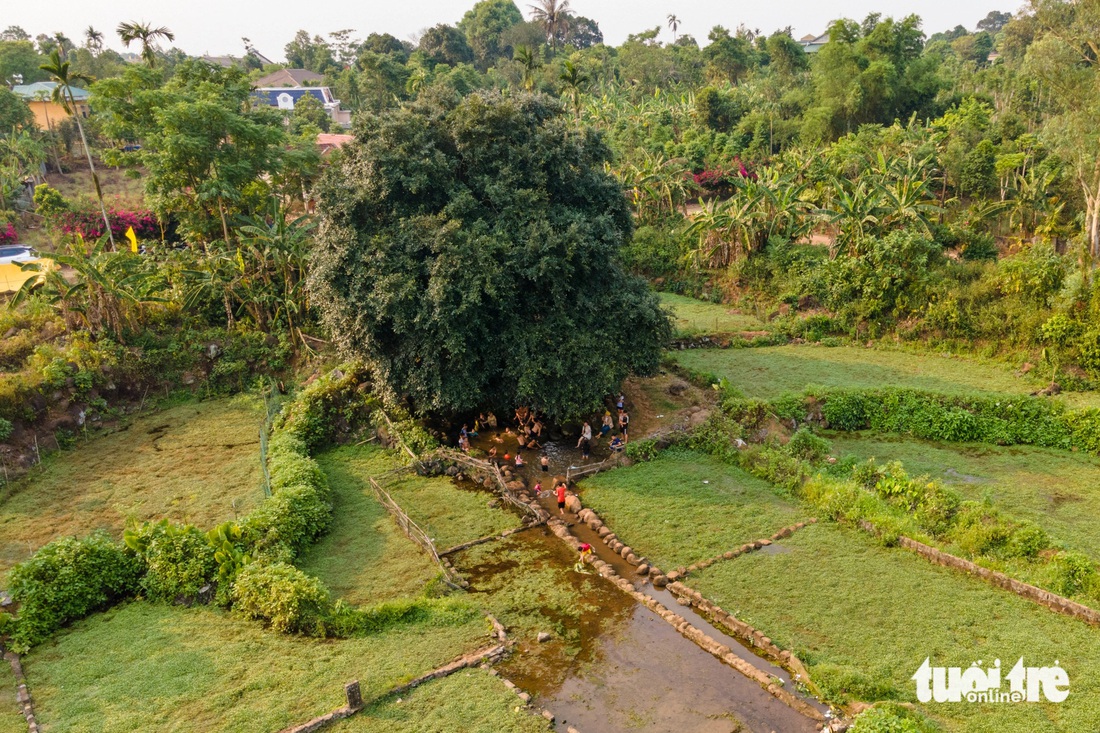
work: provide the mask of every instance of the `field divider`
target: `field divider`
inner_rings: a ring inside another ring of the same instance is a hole
[[[506,482],[498,466],[490,462],[475,458],[449,448],[441,447],[424,457],[429,461],[434,458],[455,463],[464,466],[479,475],[486,477],[497,486],[498,491],[504,501],[531,517],[538,523],[544,522],[548,516],[545,511],[518,498]]]
[[[1015,579],[1003,573],[983,567],[973,562],[948,553],[905,536],[899,536],[898,545],[935,564],[964,572],[1044,606],[1058,613],[1078,619],[1095,626],[1100,626],[1100,612],[1087,606],[1046,590]],[[877,536],[879,531],[873,524],[865,520],[860,520],[859,525],[865,532]]]
[[[463,589],[461,585],[462,580],[448,563],[444,561],[434,543],[425,531],[418,525],[411,518],[382,486],[372,477],[367,478],[378,500],[393,517],[406,536],[426,552],[442,570],[445,582],[454,589],[459,590]]]
[[[467,668],[484,663],[497,661],[507,655],[508,647],[506,643],[500,643],[464,655],[411,681],[395,687],[367,701],[361,699],[358,680],[345,684],[346,705],[331,712],[306,722],[281,729],[278,733],[312,733],[356,714],[368,707],[390,697],[405,693],[427,682],[445,677]]]
[[[744,554],[759,550],[774,543],[791,536],[795,532],[818,521],[815,517],[804,522],[800,522],[780,529],[769,538],[762,538],[742,545],[738,548],[685,567],[679,567],[675,570],[668,573],[665,579],[669,582],[675,582],[681,580],[691,574],[724,560],[731,560]],[[654,577],[653,582],[658,588],[658,578]]]
[[[35,716],[33,701],[29,691],[19,655],[12,651],[6,651],[0,644],[0,652],[3,652],[3,658],[9,662],[16,685],[16,700],[28,726],[28,733],[39,733],[40,728]]]
[[[489,535],[445,549],[438,553],[441,558],[457,553],[475,546],[498,540],[504,539],[512,535],[538,525],[525,525],[520,527],[506,530],[498,534]]]

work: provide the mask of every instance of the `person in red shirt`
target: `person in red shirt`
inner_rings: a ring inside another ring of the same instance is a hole
[[[567,487],[564,481],[558,484],[555,490],[558,505],[560,514],[564,516],[566,493]]]

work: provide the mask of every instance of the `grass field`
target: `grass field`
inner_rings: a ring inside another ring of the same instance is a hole
[[[854,347],[828,347],[804,345],[790,345],[773,347],[730,349],[699,349],[673,352],[673,356],[684,366],[697,371],[724,377],[748,396],[771,399],[788,392],[799,392],[809,385],[832,387],[877,387],[886,386],[909,387],[954,394],[980,392],[1021,394],[1034,391],[1043,385],[1029,376],[1017,376],[1003,365],[935,354],[921,354]],[[1074,395],[1073,400],[1083,403],[1095,399],[1096,395]]]
[[[330,728],[335,733],[422,733],[427,731],[475,733],[531,733],[553,730],[548,722],[522,705],[516,695],[505,687],[501,680],[480,669],[470,669],[420,686],[400,700],[391,699],[369,707],[361,713]]]
[[[318,460],[328,478],[334,497],[333,526],[296,564],[304,571],[319,578],[336,594],[353,604],[370,604],[402,597],[419,595],[440,572],[435,563],[402,533],[390,515],[376,499],[366,479],[393,469],[399,465],[392,455],[378,447],[342,447],[320,455]]]
[[[446,476],[427,478],[411,474],[390,478],[383,482],[383,486],[411,518],[428,533],[440,551],[468,541],[519,526],[521,518],[505,510],[488,506],[494,499],[492,493],[458,488],[451,479]]]
[[[828,436],[833,442],[833,453],[838,456],[850,454],[863,458],[875,458],[880,462],[900,459],[911,476],[926,474],[951,486],[967,499],[976,500],[990,499],[1010,516],[1033,521],[1070,549],[1080,550],[1100,560],[1100,527],[1095,519],[1100,515],[1100,459],[1086,454],[1023,446],[1004,447],[979,444],[941,444],[907,437],[835,433]]]
[[[686,451],[672,450],[663,452],[653,461],[596,475],[582,481],[580,493],[582,501],[596,510],[623,540],[655,561],[666,571],[732,550],[746,542],[771,535],[780,528],[808,518],[808,514],[777,497],[773,488],[764,482],[706,455]]]
[[[54,538],[71,535],[82,536],[102,527],[118,537],[130,516],[140,521],[164,517],[206,528],[248,513],[262,498],[258,432],[263,422],[263,406],[256,397],[241,396],[231,399],[195,401],[133,418],[120,431],[80,441],[75,449],[51,454],[38,469],[11,486],[0,498],[0,588],[8,569]]]
[[[928,656],[932,665],[969,667],[973,661],[1001,659],[1004,674],[1021,656],[1029,666],[1049,666],[1058,660],[1069,675],[1071,695],[1064,703],[990,704],[930,704],[922,707],[950,730],[977,733],[1015,731],[1076,733],[1095,730],[1100,714],[1100,681],[1094,673],[1100,666],[1100,634],[1096,629],[958,573],[929,563],[904,550],[882,548],[864,535],[828,524],[811,525],[780,543],[780,552],[756,552],[702,571],[688,582],[727,610],[734,612],[807,661],[814,681],[834,690],[848,690],[855,699],[897,698],[915,702],[913,674]]]
[[[50,733],[93,733],[173,731],[232,731],[236,733],[270,733],[344,705],[343,684],[359,679],[364,697],[369,699],[460,655],[489,643],[486,621],[477,613],[463,613],[446,623],[410,625],[365,638],[342,640],[319,640],[269,633],[257,624],[206,608],[186,609],[135,601],[77,623],[53,642],[35,649],[24,662],[40,722]]]
[[[743,314],[730,306],[710,303],[670,293],[661,292],[659,296],[662,304],[673,312],[675,330],[679,333],[687,335],[704,334],[721,334],[748,331],[767,331],[767,325],[751,314]]]

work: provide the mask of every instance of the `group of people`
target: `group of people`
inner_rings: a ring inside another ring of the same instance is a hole
[[[502,457],[495,445],[490,447],[488,454],[489,460],[497,465],[514,465],[517,469],[528,465],[522,454],[525,450],[541,451],[544,431],[544,417],[527,407],[517,407],[514,416],[516,428],[507,427],[501,432],[497,432],[491,439],[494,443],[503,444],[507,438],[514,437],[517,443],[514,457],[505,448]],[[616,401],[617,419],[613,416],[610,410],[605,410],[600,423],[599,434],[595,439],[597,443],[610,436],[609,449],[613,452],[622,451],[629,438],[630,416],[625,407],[626,396],[620,392]],[[483,426],[495,430],[498,426],[498,420],[492,412],[481,414],[473,423],[473,429],[468,424],[463,424],[458,437],[458,448],[466,453],[470,451],[470,438],[477,437]],[[582,450],[582,460],[588,460],[591,456],[591,449],[594,438],[592,422],[584,421],[576,447]],[[542,472],[549,472],[549,458],[544,452],[538,460]],[[618,434],[613,435],[617,424]]]

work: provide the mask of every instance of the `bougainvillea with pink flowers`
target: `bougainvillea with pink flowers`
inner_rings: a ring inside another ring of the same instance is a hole
[[[0,225],[0,244],[9,244],[17,242],[17,233],[12,222],[5,222]]]
[[[128,228],[133,227],[135,233],[139,239],[160,239],[160,227],[154,212],[147,210],[137,210],[133,211],[109,208],[107,214],[115,240],[123,237]],[[53,224],[64,234],[79,234],[86,239],[97,239],[105,234],[104,222],[100,211],[95,206],[59,213],[55,218]]]

